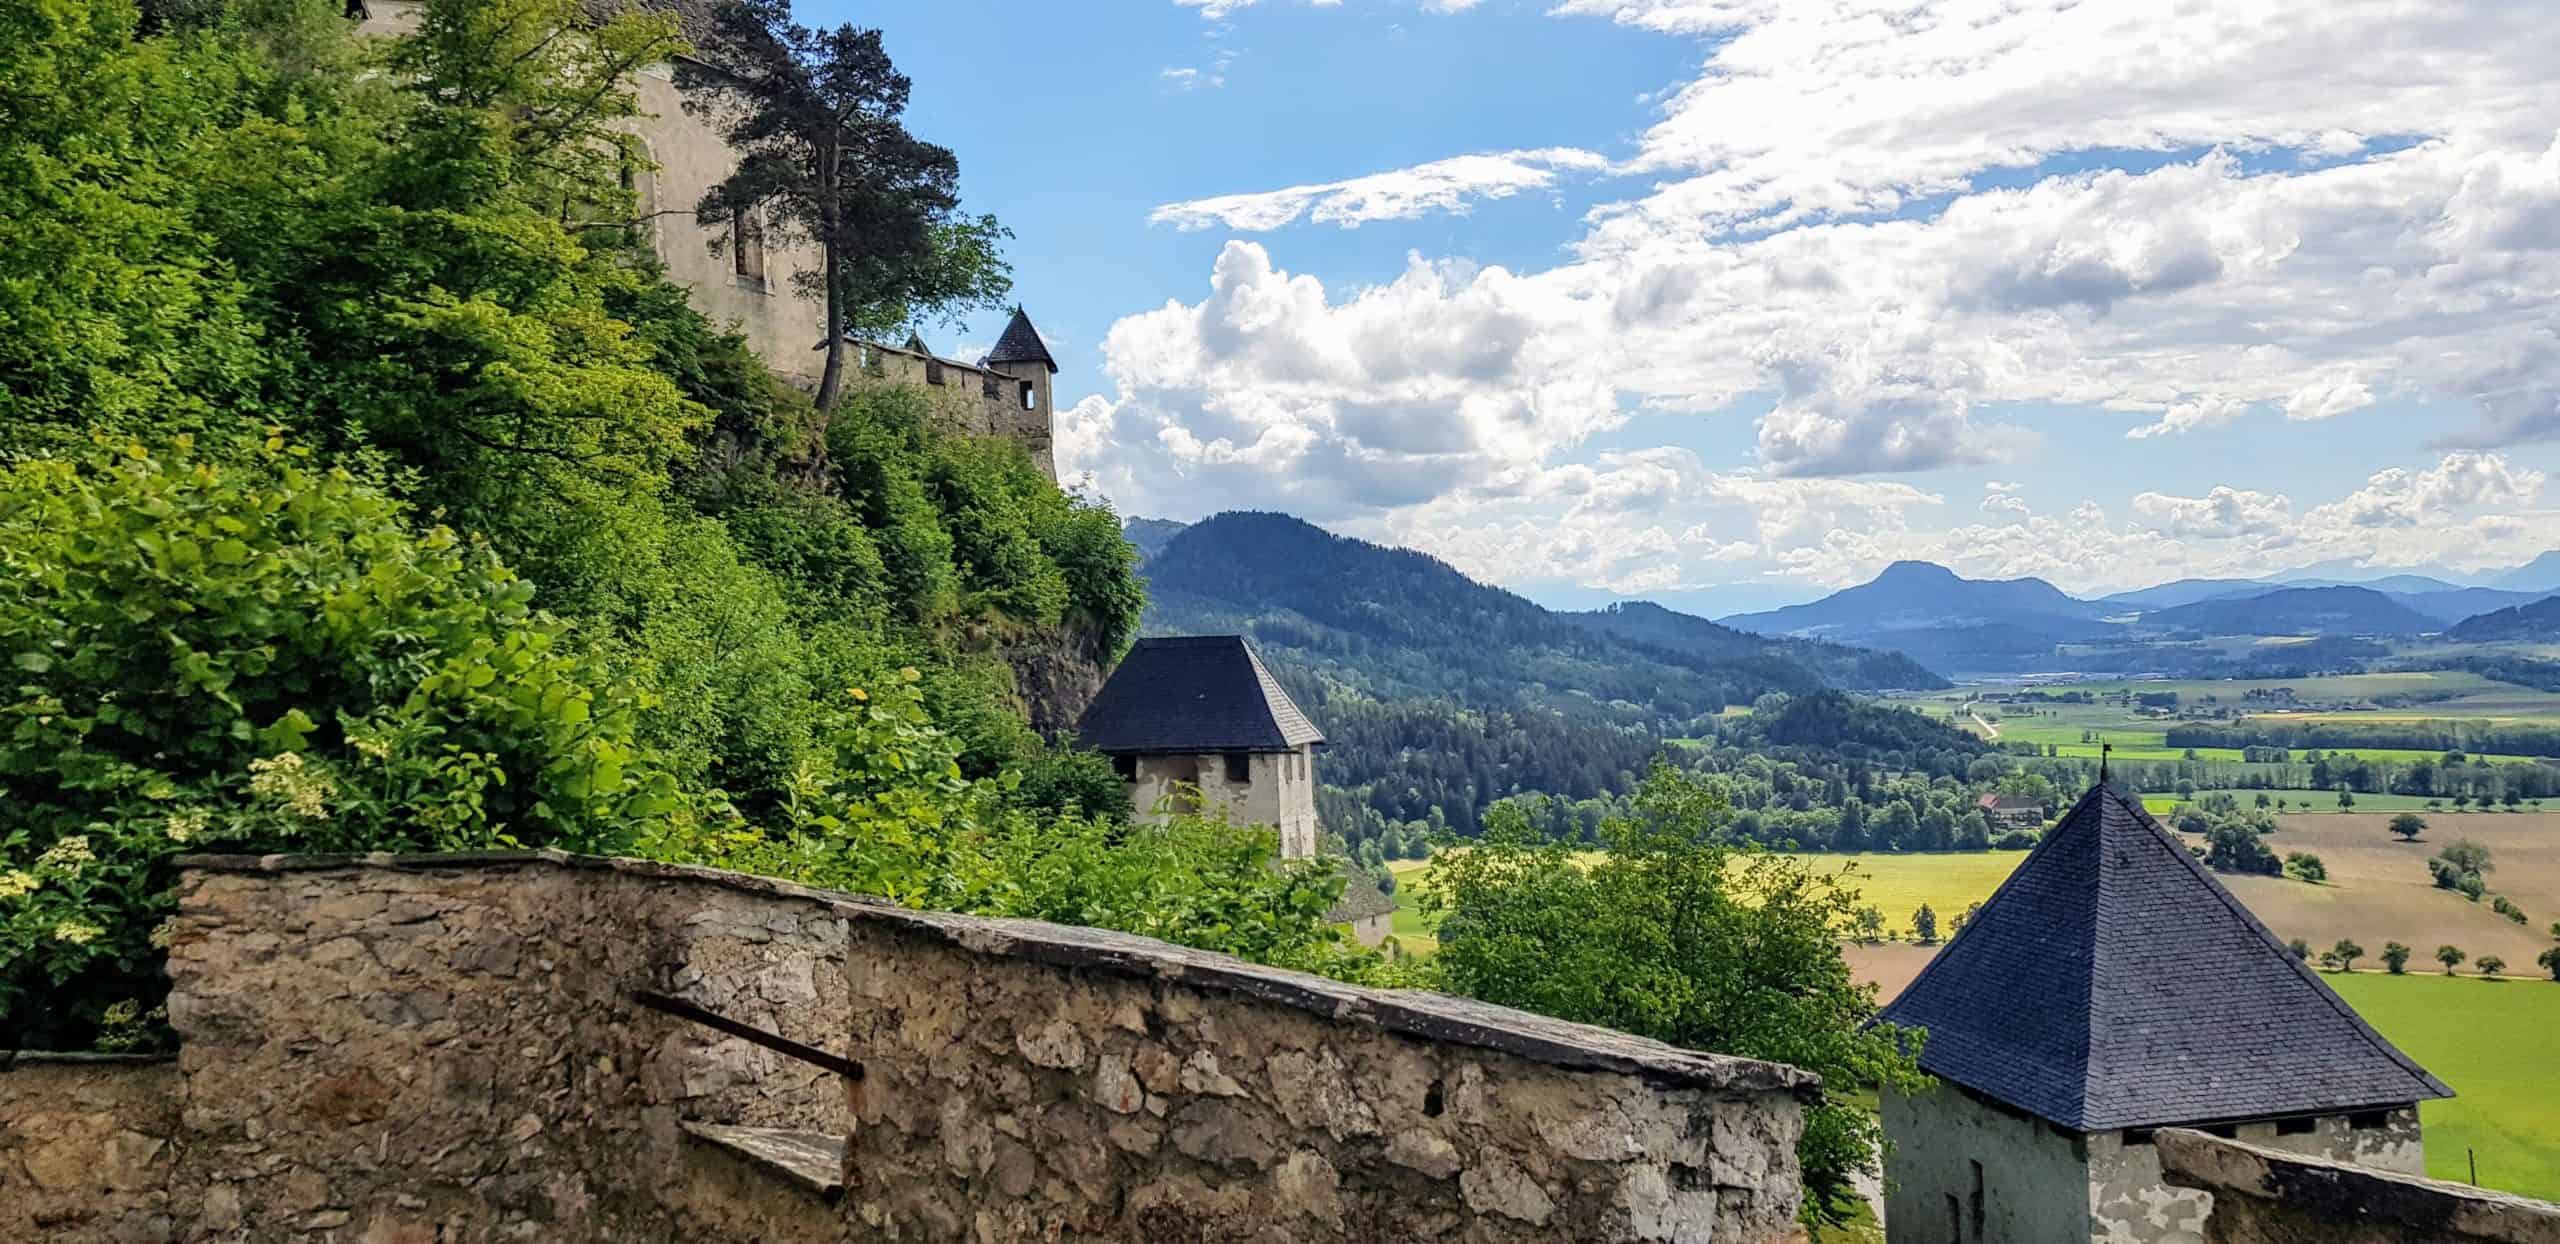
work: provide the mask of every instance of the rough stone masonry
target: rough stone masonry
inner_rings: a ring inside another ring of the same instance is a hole
[[[1436,995],[1360,989],[1133,937],[1042,924],[920,913],[733,874],[542,854],[421,857],[205,857],[186,862],[171,966],[177,1063],[35,1061],[0,1073],[0,1240],[433,1242],[474,1240],[1707,1241],[1732,1244],[1792,1238],[1799,1194],[1794,1148],[1813,1077],[1786,1066],[1723,1058]],[[635,1001],[640,990],[663,995],[856,1065],[851,1076]]]

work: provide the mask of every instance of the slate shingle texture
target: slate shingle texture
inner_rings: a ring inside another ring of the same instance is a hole
[[[1222,752],[1281,752],[1324,742],[1323,736],[1286,694],[1242,635],[1140,639],[1115,670],[1079,722],[1079,743],[1096,751],[1118,754],[1200,754]]]
[[[1885,1022],[1928,1029],[1921,1065],[1931,1073],[2079,1132],[2353,1111],[2452,1096],[2451,1090],[2371,1029],[2132,798],[2102,783],[2078,802],[1959,935],[1879,1018]]]
[[[1052,374],[1058,371],[1058,366],[1023,309],[1017,306],[996,344],[986,357],[988,363],[1037,362],[1045,365]]]

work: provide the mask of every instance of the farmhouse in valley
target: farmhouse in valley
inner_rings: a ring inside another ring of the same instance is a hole
[[[712,119],[687,113],[672,63],[638,69],[631,82],[642,113],[629,123],[621,176],[636,200],[639,222],[668,279],[684,287],[693,306],[715,322],[734,326],[774,371],[809,388],[817,385],[826,341],[818,302],[799,293],[801,281],[821,266],[821,256],[809,246],[767,245],[767,228],[754,212],[715,228],[697,222],[692,207],[737,167],[738,158]],[[1052,378],[1059,368],[1026,313],[1018,305],[995,346],[974,363],[939,357],[913,335],[901,346],[853,340],[847,384],[895,384],[922,388],[937,416],[956,430],[1015,440],[1054,478]],[[421,0],[355,0],[347,10],[363,33],[389,37],[414,31],[424,10]],[[688,39],[698,45],[708,41],[714,6],[701,0],[667,0],[651,5],[675,13]],[[600,10],[618,6],[599,0]]]
[[[2210,1194],[2164,1184],[2154,1131],[2185,1127],[2290,1153],[2412,1175],[2423,1171],[2417,1101],[2452,1096],[2450,1089],[2375,1033],[2133,799],[2102,782],[2076,804],[1969,924],[1880,1018],[1928,1032],[1920,1063],[1941,1083],[1925,1095],[1884,1097],[1891,1244],[2090,1240],[2201,1244]]]
[[[2020,829],[2035,829],[2043,824],[2048,813],[2045,804],[2029,796],[1997,793],[1982,795],[1976,805],[1994,830]]]

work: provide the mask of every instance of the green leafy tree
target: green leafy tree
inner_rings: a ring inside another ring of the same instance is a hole
[[[2313,954],[2305,938],[2295,937],[2288,942],[2288,951],[2297,961],[2308,962]]]
[[[2237,819],[2217,823],[2207,835],[2207,865],[2219,871],[2267,875],[2281,875],[2283,864],[2251,826]]]
[[[1924,902],[1914,913],[1912,920],[1912,937],[1914,942],[1923,945],[1935,945],[1938,941],[1938,921],[1934,910]]]
[[[1441,951],[1429,963],[1439,985],[1485,1000],[1646,1035],[1691,1048],[1781,1060],[1822,1073],[1830,1094],[1809,1109],[1799,1153],[1811,1219],[1836,1223],[1854,1206],[1853,1172],[1874,1169],[1880,1138],[1875,1117],[1844,1096],[1856,1085],[1910,1092],[1926,1083],[1913,1058],[1917,1036],[1870,1024],[1876,1010],[1874,988],[1853,983],[1834,934],[1856,910],[1856,895],[1840,874],[1815,873],[1798,858],[1736,851],[1724,838],[1733,815],[1719,784],[1658,765],[1637,792],[1631,813],[1603,827],[1610,853],[1588,866],[1575,862],[1571,844],[1542,838],[1505,804],[1476,847],[1441,857],[1427,904],[1440,912]]]
[[[2507,965],[2502,957],[2494,955],[2484,955],[2474,960],[2474,966],[2482,977],[2493,979],[2498,978]]]
[[[201,457],[183,440],[156,453],[134,444],[73,461],[33,460],[0,474],[0,649],[12,678],[0,704],[0,799],[11,811],[0,854],[16,898],[0,906],[0,1014],[40,1043],[81,1044],[95,1036],[109,1004],[152,1006],[162,989],[152,928],[169,909],[170,858],[191,849],[345,851],[554,845],[577,850],[619,850],[677,808],[674,786],[634,745],[637,698],[590,657],[569,628],[532,608],[533,589],[488,553],[438,526],[414,532],[400,504],[276,441],[245,463]]]
[[[2449,944],[2439,946],[2434,957],[2443,965],[2445,974],[2450,976],[2468,957],[2459,947]]]
[[[2388,973],[2392,975],[2400,975],[2404,973],[2413,952],[2411,947],[2396,941],[2386,942],[2382,955]]]
[[[2485,846],[2471,839],[2457,839],[2440,850],[2437,857],[2459,873],[2484,876],[2494,870],[2491,851]]]
[[[1885,939],[1885,918],[1881,909],[1871,906],[1859,906],[1852,917],[1856,940],[1864,944],[1873,945]]]
[[[2428,828],[2424,818],[2413,812],[2402,812],[2393,817],[2388,827],[2390,831],[2404,841],[2414,841]]]
[[[2287,874],[2307,883],[2320,884],[2327,880],[2325,865],[2316,854],[2305,852],[2292,852],[2285,857],[2284,869]]]
[[[2555,982],[2560,982],[2560,945],[2543,949],[2537,956],[2536,963],[2550,973]]]
[[[1009,272],[995,251],[1006,232],[990,217],[969,218],[959,212],[958,162],[949,150],[914,137],[903,122],[912,84],[893,66],[878,31],[843,25],[816,31],[793,21],[786,0],[734,0],[717,11],[707,56],[712,68],[680,63],[677,80],[689,110],[709,116],[740,158],[737,170],[705,195],[697,211],[704,224],[727,227],[744,215],[780,239],[805,240],[817,247],[823,264],[800,292],[820,303],[826,354],[816,401],[821,414],[832,414],[842,393],[846,333],[883,330],[923,314],[992,306],[1010,289]]]
[[[2355,961],[2366,953],[2364,948],[2350,939],[2341,938],[2325,955],[2334,961],[2341,972],[2351,972]]]

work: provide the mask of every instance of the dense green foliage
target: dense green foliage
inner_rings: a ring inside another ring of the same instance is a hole
[[[2244,747],[2245,760],[2122,761],[2114,763],[2114,771],[2130,789],[2160,792],[2223,789],[2308,792],[2325,804],[2337,792],[2385,793],[2505,804],[2560,795],[2560,765],[2497,762],[2482,754],[2452,750],[2440,757],[2409,760],[2382,759],[2351,751],[2294,750],[2289,746],[2267,743]],[[2259,737],[2245,720],[2228,737]],[[2038,745],[2019,744],[2012,753],[2035,751]],[[2385,747],[2389,744],[2369,742],[2354,746]],[[2189,727],[2172,727],[2173,738]]]
[[[128,0],[49,0],[0,13],[0,466],[8,469],[11,575],[0,646],[13,678],[0,843],[0,1009],[52,1015],[45,1042],[131,1039],[158,988],[148,936],[178,841],[368,849],[538,841],[708,859],[851,835],[868,853],[959,877],[1041,868],[1038,826],[1066,814],[1055,874],[1093,873],[1101,897],[986,888],[989,907],[1095,918],[1320,966],[1327,939],[1306,911],[1336,879],[1277,877],[1240,832],[1107,833],[1126,814],[1092,759],[1052,751],[1028,730],[1006,654],[1020,646],[1108,661],[1134,634],[1144,592],[1112,514],[1061,492],[1020,448],[938,429],[915,394],[858,387],[830,421],[660,276],[626,188],[631,72],[679,49],[673,19],[643,8],[598,24],[575,0],[431,0],[413,37],[359,42],[333,4],[258,0],[171,9],[145,34]],[[892,687],[909,748],[952,767],[898,768],[847,742],[848,687]],[[949,880],[897,891],[912,902],[978,901]],[[834,877],[803,851],[775,863]]]
[[[1880,1125],[1849,1096],[1860,1086],[1911,1090],[1925,1083],[1903,1033],[1888,1026],[1866,1027],[1877,1011],[1875,987],[1853,984],[1837,940],[1853,923],[1856,891],[1794,859],[1735,848],[1726,837],[1733,815],[1720,783],[1658,767],[1643,781],[1626,816],[1612,818],[1601,834],[1611,851],[1595,861],[1577,862],[1574,844],[1547,838],[1501,808],[1478,845],[1439,857],[1425,905],[1441,913],[1439,950],[1426,969],[1445,987],[1491,1001],[1633,1032],[1692,1048],[1780,1061],[1822,1073],[1827,1096],[1809,1109],[1800,1148],[1809,1216],[1836,1223],[1852,1210],[1852,1173],[1875,1168]]]
[[[1318,803],[1327,827],[1356,855],[1368,844],[1476,832],[1495,802],[1508,803],[1545,833],[1597,843],[1601,824],[1628,811],[1626,794],[1658,754],[1689,771],[1720,776],[1737,813],[1731,833],[1739,839],[1782,850],[1899,851],[1978,850],[2032,846],[2032,829],[1995,829],[1977,805],[1986,794],[2022,796],[2056,814],[2094,769],[2084,762],[2023,760],[1989,752],[1979,739],[1909,710],[1858,702],[1835,692],[1803,697],[1767,696],[1753,713],[1711,722],[1703,734],[1668,749],[1636,729],[1551,736],[1554,718],[1453,713],[1433,704],[1396,706],[1396,715],[1353,713],[1349,732],[1330,736],[1326,774],[1365,762],[1389,776],[1355,788],[1326,787]],[[1337,718],[1331,701],[1316,716],[1330,730]],[[1478,730],[1519,731],[1477,743]],[[1451,761],[1471,757],[1482,766],[1472,774]],[[1490,794],[1480,811],[1461,800]],[[1523,779],[1569,780],[1541,788]],[[1384,859],[1406,854],[1380,846]]]
[[[571,0],[452,0],[427,6],[417,35],[379,45],[356,42],[330,6],[245,0],[199,27],[136,40],[131,10],[114,0],[69,0],[20,12],[1,70],[15,88],[0,149],[0,205],[8,206],[0,314],[0,453],[24,456],[82,447],[97,430],[151,441],[194,430],[210,455],[275,425],[491,546],[542,590],[545,606],[585,623],[650,699],[640,733],[692,792],[726,794],[752,815],[777,806],[799,775],[828,763],[816,731],[828,694],[912,664],[940,723],[967,738],[973,774],[1032,752],[1000,653],[1018,635],[1079,627],[1105,658],[1127,641],[1142,601],[1131,554],[1107,511],[1067,498],[1019,450],[936,431],[911,396],[876,389],[857,396],[832,426],[654,273],[619,172],[631,157],[610,127],[633,113],[628,74],[681,46],[672,20],[640,9],[596,27]]]
[[[235,465],[198,460],[182,444],[162,459],[136,446],[79,462],[32,460],[0,474],[0,643],[11,688],[0,697],[0,859],[10,903],[0,904],[0,1016],[21,1021],[32,1045],[124,1027],[158,995],[152,929],[171,907],[169,858],[188,849],[341,851],[555,845],[584,850],[622,849],[677,809],[675,783],[634,745],[640,700],[554,620],[530,610],[531,586],[442,526],[413,531],[401,506],[281,445]]]
[[[2560,757],[2560,727],[2489,719],[2401,721],[2365,723],[2252,717],[2230,722],[2178,723],[2166,732],[2165,746],[2176,748],[2261,746],[2299,750],[2376,748]]]

